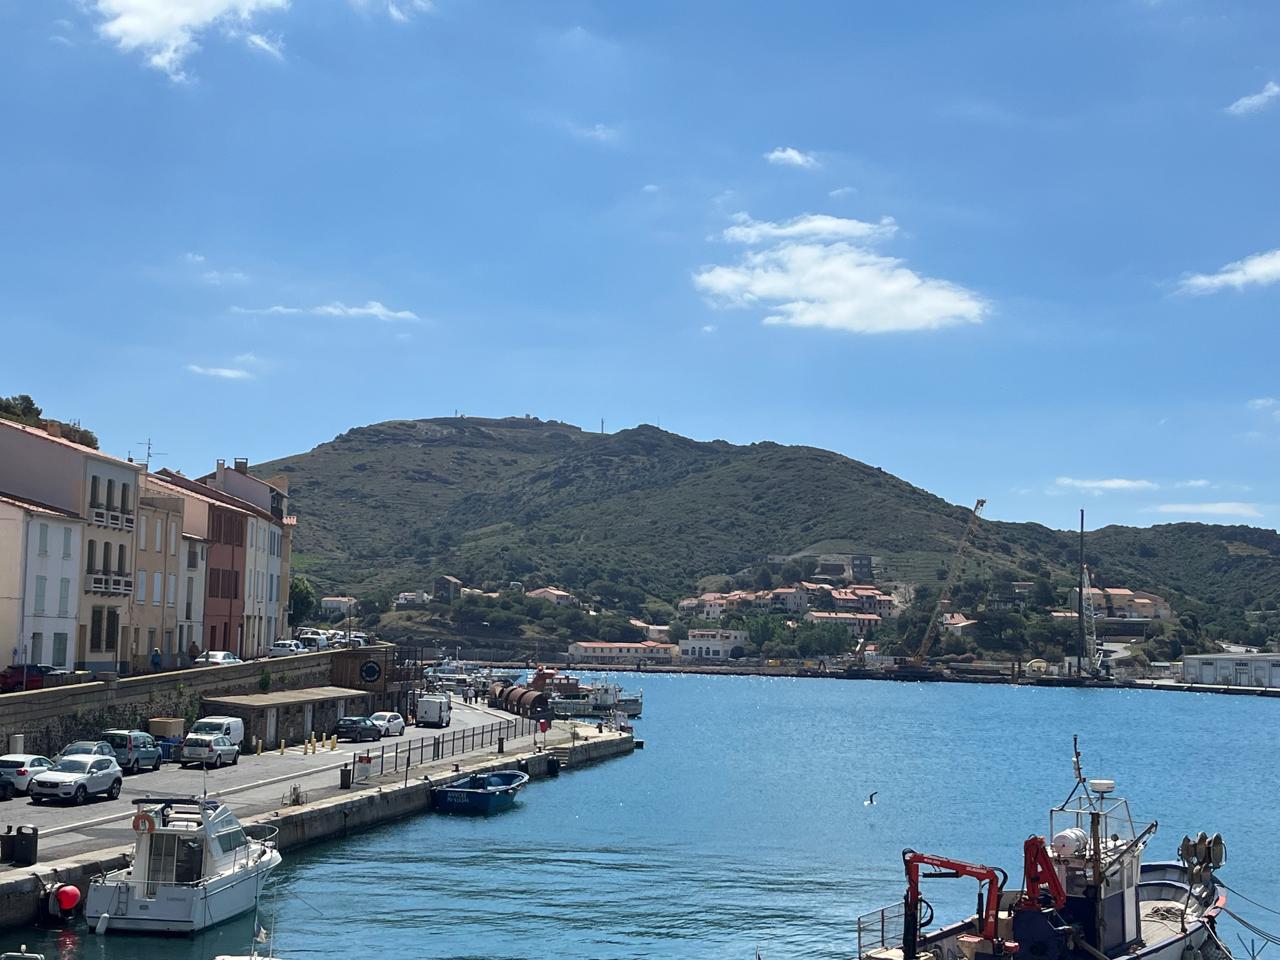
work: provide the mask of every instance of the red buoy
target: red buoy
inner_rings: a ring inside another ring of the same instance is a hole
[[[81,895],[79,890],[76,886],[69,884],[63,884],[56,889],[54,893],[55,899],[59,908],[64,912],[69,912],[75,909],[81,901]]]

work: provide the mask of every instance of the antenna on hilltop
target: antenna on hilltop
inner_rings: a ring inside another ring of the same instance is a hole
[[[144,463],[147,470],[149,470],[150,461],[153,456],[167,456],[166,452],[157,452],[153,451],[153,443],[152,438],[148,437],[145,441],[139,441],[140,445],[145,446],[146,455]]]
[[[603,417],[601,419],[601,424],[600,431],[603,435],[605,431],[605,421]]]

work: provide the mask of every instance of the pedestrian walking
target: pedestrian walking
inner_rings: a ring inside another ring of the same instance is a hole
[[[152,650],[150,659],[152,671],[155,672],[159,672],[162,665],[162,656],[158,646]]]

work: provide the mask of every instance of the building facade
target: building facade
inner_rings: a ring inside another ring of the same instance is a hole
[[[629,642],[578,641],[568,644],[568,655],[571,661],[596,664],[646,664],[671,663],[680,657],[680,649],[677,645],[646,640]]]
[[[196,655],[203,650],[204,634],[203,627],[208,541],[187,532],[182,535],[179,607],[177,625],[178,635],[177,639],[179,654],[187,657],[179,662],[191,663],[193,650]]]
[[[1219,654],[1185,655],[1182,664],[1182,679],[1187,682],[1220,685],[1268,688],[1280,688],[1280,654],[1270,653],[1240,654],[1234,653]]]
[[[0,494],[0,643],[7,644],[5,663],[41,663],[71,670],[74,666],[74,645],[82,587],[80,562],[84,524],[76,514],[24,499]]]
[[[136,568],[131,630],[125,652],[133,671],[140,672],[152,669],[154,652],[160,652],[160,667],[167,669],[178,666],[183,652],[178,640],[178,607],[183,559],[181,548],[184,522],[185,500],[178,494],[159,494],[150,490],[144,478],[143,493],[138,502],[135,545]]]
[[[681,656],[699,659],[714,659],[719,660],[729,658],[735,647],[745,647],[748,641],[747,631],[737,630],[705,629],[689,629],[686,640],[680,644]]]

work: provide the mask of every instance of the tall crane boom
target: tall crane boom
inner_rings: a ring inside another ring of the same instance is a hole
[[[913,658],[914,662],[922,664],[938,634],[940,619],[949,602],[951,592],[959,576],[963,557],[968,547],[982,511],[986,504],[986,500],[980,498],[975,503],[959,543],[957,551],[940,592],[935,609],[927,627],[918,652]]]

